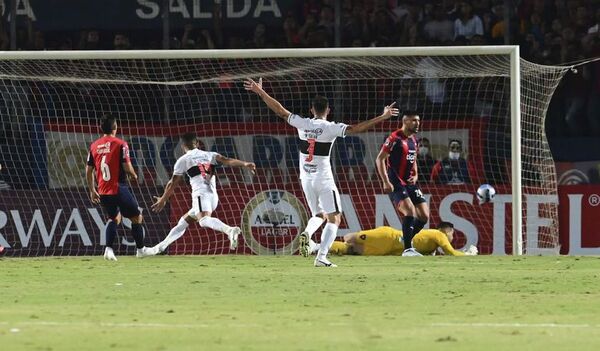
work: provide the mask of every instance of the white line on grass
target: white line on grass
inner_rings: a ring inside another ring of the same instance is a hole
[[[600,328],[600,324],[569,324],[547,323],[434,323],[430,325],[433,327],[463,327],[486,328],[507,328],[511,327],[530,328]]]
[[[208,328],[212,326],[217,326],[221,327],[224,325],[218,321],[211,325],[207,324],[179,324],[157,323],[122,323],[100,322],[95,323],[82,321],[80,322],[65,322],[43,321],[23,321],[21,322],[0,322],[0,325],[38,326],[71,326],[78,327],[76,326],[96,327],[119,328],[164,328],[187,329],[193,329]],[[227,327],[233,327],[248,328],[252,327],[257,328],[262,326],[255,324],[243,324],[226,324]]]

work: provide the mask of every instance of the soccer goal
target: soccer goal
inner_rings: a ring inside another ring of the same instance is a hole
[[[491,46],[483,47],[441,47],[175,51],[0,52],[0,243],[8,256],[63,255],[96,255],[102,252],[106,219],[100,208],[90,204],[85,186],[84,167],[89,145],[99,135],[98,120],[108,112],[118,117],[119,135],[128,142],[139,181],[130,185],[143,211],[147,244],[156,244],[191,206],[190,190],[181,186],[164,211],[152,214],[149,206],[170,178],[176,158],[180,156],[179,137],[186,132],[197,132],[202,148],[257,163],[257,174],[223,166],[217,170],[219,203],[214,215],[228,224],[241,226],[244,235],[235,253],[292,254],[298,251],[297,237],[310,216],[298,179],[298,142],[294,129],[273,115],[256,96],[243,90],[243,79],[263,77],[265,89],[292,112],[309,117],[310,99],[318,93],[330,99],[331,120],[352,124],[380,114],[384,105],[396,101],[400,110],[417,110],[421,116],[420,185],[431,207],[430,227],[444,220],[454,223],[457,233],[453,246],[477,245],[481,253],[495,254],[555,252],[558,248],[557,184],[554,166],[544,131],[544,117],[553,92],[568,67],[541,66],[520,59],[517,46]],[[342,197],[343,219],[338,235],[384,225],[400,228],[400,219],[377,177],[374,160],[386,135],[400,127],[400,119],[393,119],[365,133],[337,140],[332,150],[332,164]],[[170,254],[231,254],[225,235],[195,226],[170,247]],[[474,192],[482,182],[492,184],[498,193],[492,203],[478,205]],[[117,254],[134,252],[133,240],[120,227]]]

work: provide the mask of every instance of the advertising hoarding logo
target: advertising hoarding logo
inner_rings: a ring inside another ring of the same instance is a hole
[[[263,255],[284,254],[292,254],[298,250],[298,234],[304,229],[308,218],[306,210],[298,198],[289,192],[281,190],[267,190],[256,195],[247,204],[242,215],[242,229],[246,244],[254,253]]]

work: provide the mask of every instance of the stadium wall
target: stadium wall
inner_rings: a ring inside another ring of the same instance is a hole
[[[289,245],[309,216],[297,178],[297,157],[295,131],[284,124],[248,123],[222,124],[207,124],[171,126],[121,126],[120,130],[131,145],[133,162],[141,179],[133,190],[146,212],[152,202],[151,196],[162,192],[162,186],[168,181],[174,162],[181,152],[178,146],[179,135],[195,129],[205,149],[218,151],[228,156],[254,161],[259,168],[256,179],[236,169],[223,170],[219,177],[220,204],[215,215],[239,220],[238,224],[246,229],[245,244],[237,253],[271,253],[283,246]],[[48,172],[45,188],[22,190],[3,190],[0,199],[0,244],[20,255],[73,254],[94,254],[101,251],[104,240],[103,229],[104,217],[99,209],[90,205],[84,186],[84,167],[88,144],[99,135],[95,126],[70,125],[47,125],[40,138],[46,142]],[[387,195],[382,193],[374,168],[374,157],[381,142],[396,125],[386,124],[376,131],[339,140],[332,158],[342,196],[344,216],[338,235],[382,225],[400,226],[400,220]],[[454,222],[458,233],[454,245],[458,248],[473,244],[478,246],[483,254],[510,254],[511,250],[510,184],[494,184],[498,193],[494,203],[479,205],[474,196],[478,184],[465,185],[423,185],[423,191],[431,206],[431,224],[444,220]],[[525,196],[524,208],[527,221],[523,229],[529,246],[534,249],[549,222],[544,216],[545,206],[560,199],[561,254],[600,254],[600,240],[594,235],[593,220],[597,218],[600,188],[591,186],[560,186],[559,198],[531,193]],[[469,158],[479,170],[483,168],[483,132],[485,124],[479,120],[455,121],[450,128],[441,122],[428,122],[428,131],[423,133],[431,140],[434,151],[446,144],[449,138],[461,138],[470,152]],[[189,207],[189,191],[182,186],[173,199],[169,212],[146,214],[149,242],[156,243]],[[193,254],[229,253],[225,240],[197,226],[191,229],[185,239],[174,244],[170,253]],[[132,243],[123,240],[118,253],[133,252]],[[268,213],[279,203],[285,204],[283,213]]]

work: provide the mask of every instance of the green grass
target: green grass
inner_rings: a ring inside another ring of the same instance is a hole
[[[600,344],[600,258],[556,257],[435,257],[413,258],[389,257],[351,257],[333,258],[341,266],[335,269],[313,268],[311,260],[300,257],[223,256],[186,257],[162,256],[142,260],[122,256],[117,263],[103,261],[100,257],[19,259],[0,259],[0,350],[7,350],[375,350],[432,350],[453,349],[476,350],[599,350]]]

